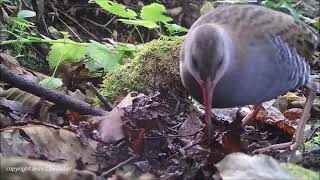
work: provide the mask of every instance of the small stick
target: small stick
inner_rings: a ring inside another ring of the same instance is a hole
[[[185,135],[174,135],[160,136],[146,137],[143,138],[145,139],[155,139],[166,138],[170,138],[183,137],[194,136],[196,135],[204,129],[202,128],[197,131],[193,133]]]
[[[101,176],[103,177],[110,174],[110,173],[124,165],[128,163],[136,157],[137,156],[133,156],[128,159],[120,163],[107,171],[102,173]]]
[[[99,40],[97,37],[85,28],[76,20],[69,15],[65,13],[61,10],[55,7],[54,6],[51,2],[50,4],[52,8],[53,8],[57,15],[57,11],[58,11],[62,14],[68,18],[76,24],[88,34],[93,38],[96,40]]]
[[[115,16],[109,20],[106,24],[100,24],[89,19],[85,17],[80,17],[80,18],[89,22],[99,27],[104,29],[110,33],[112,36],[112,31],[108,28],[107,27],[114,19],[115,21],[116,16]]]
[[[107,111],[111,111],[112,109],[112,105],[107,99],[107,98],[100,93],[99,92],[97,88],[90,82],[88,82],[87,85],[90,89],[100,100],[104,105],[105,106]]]
[[[0,81],[2,81],[22,90],[33,94],[39,97],[55,103],[61,106],[66,108],[71,109],[82,114],[88,114],[102,116],[104,115],[108,112],[104,110],[96,107],[94,107],[89,104],[79,100],[75,99],[60,92],[58,92],[42,86],[37,82],[31,81],[26,78],[25,77],[14,72],[5,67],[4,65],[0,64]],[[2,58],[0,55],[0,59]]]

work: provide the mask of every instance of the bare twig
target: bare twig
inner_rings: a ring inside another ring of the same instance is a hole
[[[32,124],[34,125],[30,125],[18,126],[12,126],[0,129],[0,133],[1,132],[9,130],[12,130],[24,128],[33,127],[44,127],[44,125],[42,125],[34,124],[36,125]],[[59,128],[54,128],[57,129]]]
[[[66,13],[65,13],[61,10],[55,7],[54,6],[53,4],[49,2],[51,6],[55,11],[59,11],[59,13],[60,13],[67,17],[68,18],[76,24],[88,34],[93,38],[96,40],[99,40],[94,34],[90,32],[85,28],[76,20],[72,17]]]
[[[112,110],[112,106],[110,102],[106,99],[106,97],[99,93],[99,92],[95,86],[90,82],[88,82],[87,85],[90,89],[100,100],[104,105],[105,106],[107,111],[111,111]]]
[[[38,82],[31,81],[26,78],[15,73],[4,66],[4,65],[0,64],[0,81],[2,81],[20,89],[24,91],[28,92],[45,99],[49,101],[53,102],[61,106],[66,108],[71,109],[82,114],[86,114],[97,115],[101,116],[107,113],[107,112],[99,108],[93,107],[90,105],[82,101],[77,100],[71,97],[59,92],[43,87],[38,84]]]
[[[200,140],[200,141],[193,142],[188,145],[183,147],[179,149],[180,150],[171,155],[168,159],[170,159],[178,154],[179,152],[184,151],[194,146],[199,144],[199,143],[203,141],[204,140]]]
[[[120,163],[107,171],[102,173],[101,176],[103,177],[108,175],[112,172],[124,165],[128,163],[136,157],[137,156],[133,156],[128,159]]]
[[[202,128],[197,131],[193,133],[185,135],[174,135],[160,136],[146,137],[143,138],[145,139],[153,139],[168,138],[172,138],[181,137],[194,136],[196,135],[204,129]]]
[[[77,38],[81,43],[82,41],[82,40],[78,34],[70,27],[58,16],[57,15],[58,20],[64,24]]]
[[[19,126],[24,125],[31,124],[40,125],[41,125],[49,127],[56,129],[60,129],[62,128],[56,125],[52,124],[50,124],[45,122],[34,120],[26,120],[28,121],[18,122],[14,124],[17,125],[21,125]]]
[[[115,20],[116,16],[115,16],[109,20],[106,24],[100,24],[89,19],[85,17],[80,17],[80,18],[89,22],[95,25],[96,26],[100,27],[104,29],[110,33],[112,36],[112,31],[108,28],[107,27],[111,22]]]

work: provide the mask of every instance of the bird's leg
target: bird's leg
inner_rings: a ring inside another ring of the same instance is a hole
[[[306,123],[310,116],[310,112],[312,107],[313,102],[316,96],[316,92],[311,86],[307,87],[307,97],[305,105],[299,122],[296,130],[295,135],[293,139],[293,143],[290,147],[291,150],[295,150],[299,148],[298,147],[304,143],[304,131]]]
[[[303,144],[304,140],[304,131],[306,123],[310,116],[310,111],[312,107],[313,102],[316,96],[316,89],[309,85],[306,85],[307,91],[307,97],[303,111],[299,122],[294,136],[291,142],[284,143],[272,145],[265,148],[262,148],[254,151],[254,153],[260,153],[269,150],[274,149],[272,150],[280,149],[284,149],[290,147],[290,150],[296,150]]]
[[[244,127],[253,119],[255,118],[262,106],[261,102],[260,104],[254,106],[252,112],[248,113],[242,120],[242,125],[240,126]]]

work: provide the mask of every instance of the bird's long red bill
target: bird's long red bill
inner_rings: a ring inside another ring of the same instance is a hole
[[[207,123],[208,129],[208,133],[210,139],[212,135],[211,131],[212,131],[211,113],[212,101],[213,95],[216,85],[216,81],[209,78],[207,78],[205,82],[202,80],[201,79],[199,83],[202,91],[203,103],[203,104],[205,108],[205,122]]]

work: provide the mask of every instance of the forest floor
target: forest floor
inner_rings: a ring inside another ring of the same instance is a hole
[[[17,79],[16,84],[7,82],[2,76],[0,83],[1,178],[8,179],[18,176],[27,179],[41,179],[45,178],[60,179],[160,179],[246,179],[245,177],[272,179],[320,179],[320,99],[318,94],[312,108],[311,115],[305,130],[305,145],[297,151],[283,150],[271,150],[258,155],[253,151],[270,145],[291,141],[300,117],[305,100],[302,90],[290,92],[276,99],[265,103],[254,121],[247,128],[241,128],[241,119],[252,110],[252,106],[226,109],[213,109],[215,116],[212,115],[214,137],[209,140],[204,121],[203,108],[195,101],[188,99],[188,105],[183,104],[183,100],[174,98],[170,103],[157,92],[131,92],[118,97],[104,107],[95,96],[100,94],[93,90],[102,83],[105,74],[98,76],[89,76],[86,59],[80,62],[69,62],[55,70],[65,85],[58,91],[70,95],[74,99],[82,100],[93,105],[83,108],[97,113],[93,115],[80,115],[83,113],[68,109],[71,104],[64,104],[55,97],[50,103],[44,95],[61,96],[57,94],[38,92],[38,86],[32,86],[35,77],[48,77],[52,72],[46,59],[51,47],[41,43],[32,43],[23,47],[17,44],[1,46],[0,62],[16,74],[25,76],[20,80],[27,82],[24,89],[20,90],[25,85]],[[64,0],[66,1],[34,1],[35,3],[24,1],[22,7],[34,10],[38,15],[32,19],[34,27],[26,29],[29,33],[56,39],[62,38],[60,32],[69,32],[70,38],[78,42],[88,42],[92,40],[99,42],[126,42],[135,47],[161,37],[158,33],[146,28],[141,28],[140,32],[132,31],[132,27],[118,22],[115,16],[99,9],[97,5],[83,1]],[[167,9],[167,13],[176,24],[189,28],[199,16],[204,1],[200,0],[171,1],[159,0]],[[133,10],[137,10],[154,1],[144,0],[118,0],[118,2]],[[1,25],[5,25],[7,16],[16,13],[14,7],[0,3],[2,10],[0,14]],[[319,78],[320,66],[319,51],[316,51],[312,65],[312,74]],[[8,26],[0,26],[3,33],[0,37],[1,41],[11,40],[12,34],[2,30]],[[91,109],[98,104],[106,110]],[[307,16],[320,17],[315,11]],[[300,10],[304,15],[311,12],[301,8]]]

